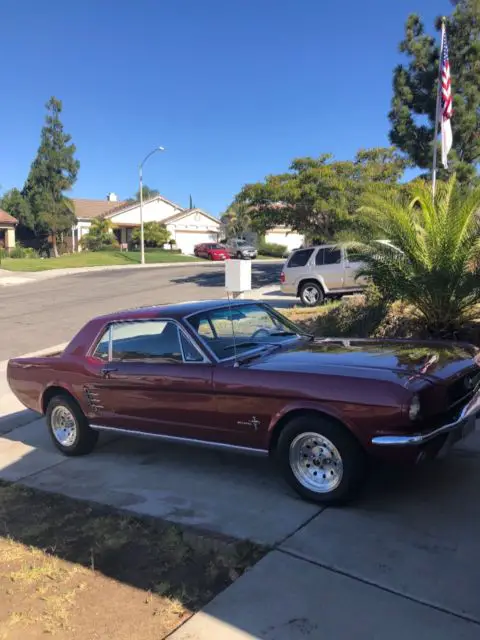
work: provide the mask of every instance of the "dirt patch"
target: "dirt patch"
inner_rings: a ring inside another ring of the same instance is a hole
[[[266,552],[258,546],[199,532],[161,521],[131,517],[100,507],[0,482],[0,640],[34,640],[50,635],[63,640],[132,639],[161,640],[236,579]]]

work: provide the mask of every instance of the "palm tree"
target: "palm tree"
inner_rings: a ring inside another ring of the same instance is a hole
[[[358,274],[371,278],[386,298],[403,300],[414,305],[424,317],[428,329],[435,335],[452,334],[471,313],[475,305],[480,302],[480,228],[478,216],[480,212],[480,188],[465,189],[458,186],[454,175],[447,183],[438,183],[435,199],[429,184],[418,180],[401,189],[383,188],[368,192],[359,211],[357,241],[350,244],[361,253],[364,266]]]
[[[160,195],[160,193],[158,190],[149,188],[147,185],[143,185],[142,194],[143,192],[143,200],[145,201],[151,199]],[[133,198],[130,198],[126,200],[127,203],[132,204],[140,201],[140,191],[138,190]]]
[[[224,226],[226,237],[237,237],[250,230],[251,222],[247,204],[242,203],[237,203],[235,202],[229,206],[225,212],[221,217],[221,221]]]

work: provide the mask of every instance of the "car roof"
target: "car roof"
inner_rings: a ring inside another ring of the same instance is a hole
[[[208,311],[212,309],[235,307],[253,303],[264,304],[257,300],[224,300],[214,300],[194,301],[181,303],[133,308],[99,316],[97,319],[107,322],[126,320],[145,319],[163,317],[168,317],[178,319],[197,313]]]

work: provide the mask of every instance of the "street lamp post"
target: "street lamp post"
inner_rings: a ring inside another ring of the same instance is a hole
[[[141,264],[145,264],[144,236],[143,208],[143,166],[150,156],[157,152],[166,150],[161,145],[152,150],[144,159],[139,166],[139,182],[140,204],[140,233],[141,255]]]

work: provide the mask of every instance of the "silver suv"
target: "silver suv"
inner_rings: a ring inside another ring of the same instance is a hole
[[[257,257],[257,249],[246,241],[242,239],[235,238],[226,241],[225,246],[231,258],[242,259],[253,259]]]
[[[334,245],[321,245],[323,246],[312,247],[295,250],[289,257],[283,268],[280,278],[281,282],[281,289],[283,293],[298,296],[304,305],[312,307],[322,303],[326,297],[331,297],[361,291],[366,283],[364,278],[355,279],[356,273],[361,266],[361,264],[352,252],[349,256],[345,248]]]

